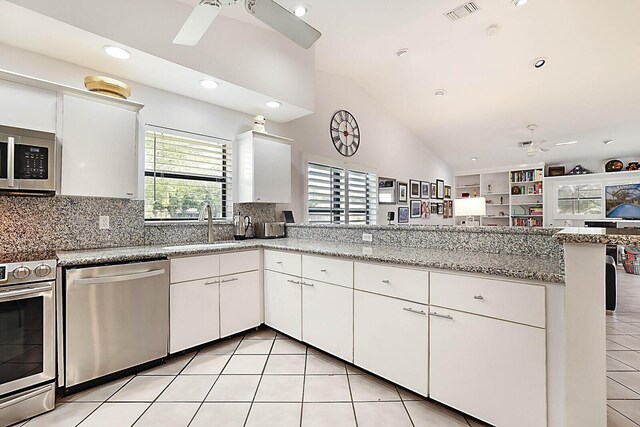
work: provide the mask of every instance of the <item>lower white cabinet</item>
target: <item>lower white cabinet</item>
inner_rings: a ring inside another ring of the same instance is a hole
[[[432,306],[430,320],[430,397],[436,400],[496,426],[542,427],[547,425],[546,362],[545,330],[538,328]]]
[[[302,340],[302,294],[300,278],[268,270],[265,270],[264,275],[265,320],[266,324],[298,340]]]
[[[353,362],[353,289],[335,285],[303,279],[302,284],[302,340],[308,343],[342,359]]]
[[[219,305],[219,279],[213,278],[173,284],[170,287],[170,353],[174,353],[220,338]]]
[[[220,336],[225,337],[261,325],[262,301],[260,283],[260,275],[259,271],[253,271],[229,276],[221,277],[220,282]]]
[[[359,366],[393,382],[424,396],[428,394],[429,321],[428,306],[356,290],[354,294],[354,363]]]

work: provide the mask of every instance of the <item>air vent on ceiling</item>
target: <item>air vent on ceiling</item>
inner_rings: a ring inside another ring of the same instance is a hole
[[[456,21],[475,12],[477,12],[479,9],[478,5],[475,2],[471,1],[460,6],[445,14],[451,21]]]

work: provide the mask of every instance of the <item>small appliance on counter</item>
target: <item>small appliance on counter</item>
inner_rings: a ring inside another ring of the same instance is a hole
[[[240,214],[234,215],[234,240],[244,240],[248,238],[253,238],[255,230],[252,231],[253,227],[250,216],[243,216]]]
[[[282,238],[286,237],[285,222],[265,222],[263,223],[258,223],[255,228],[255,233],[257,238],[265,239]]]

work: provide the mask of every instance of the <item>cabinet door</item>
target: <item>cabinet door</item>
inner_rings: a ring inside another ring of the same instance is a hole
[[[254,202],[271,203],[291,203],[291,146],[287,144],[267,140],[255,137],[254,140],[254,178],[253,182],[254,190]]]
[[[137,137],[137,113],[117,107],[65,95],[63,111],[62,154],[62,177],[61,194],[66,195],[123,198],[132,198],[136,195],[137,175],[136,145]]]
[[[260,287],[260,273],[256,271],[245,273],[220,278],[220,327],[221,337],[225,337],[260,325],[262,309]]]
[[[301,308],[302,294],[300,282],[301,278],[271,271],[265,270],[264,275],[265,315],[265,323],[269,326],[294,338],[301,340],[302,336],[302,315]]]
[[[428,306],[360,291],[354,291],[354,363],[359,366],[424,396],[428,395],[428,379],[429,327]]]
[[[304,279],[302,285],[303,289],[302,294],[302,323],[303,327],[302,336],[304,341],[342,359],[353,362],[353,289]]]
[[[175,284],[170,285],[170,354],[218,339],[220,335],[219,324],[219,279],[215,278]]]
[[[496,426],[538,427],[547,425],[546,406],[546,363],[545,330],[537,328],[455,311],[431,307],[431,311],[447,318],[430,315],[430,397]]]
[[[21,84],[5,81],[0,81],[0,114],[0,124],[7,126],[56,133],[57,101],[57,93]]]

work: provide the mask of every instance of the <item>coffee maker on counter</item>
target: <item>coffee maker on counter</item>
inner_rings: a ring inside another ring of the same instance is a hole
[[[234,216],[234,240],[243,240],[254,237],[253,226],[250,215],[243,216],[239,213]]]

